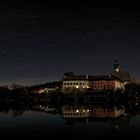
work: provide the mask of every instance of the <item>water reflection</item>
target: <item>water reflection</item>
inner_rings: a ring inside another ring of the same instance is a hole
[[[80,102],[77,99],[69,102],[61,102],[61,104],[56,104],[55,102],[51,102],[40,104],[42,103],[36,104],[22,104],[18,105],[14,104],[1,104],[0,111],[0,122],[1,124],[0,129],[7,133],[7,128],[13,129],[12,133],[15,129],[15,133],[20,130],[22,134],[35,132],[39,132],[42,134],[53,134],[57,133],[62,134],[61,130],[67,134],[69,134],[70,130],[70,125],[74,131],[72,135],[78,135],[74,132],[76,132],[80,135],[88,135],[90,131],[90,135],[99,136],[102,134],[105,135],[112,135],[116,134],[114,133],[125,134],[131,130],[135,129],[135,134],[139,128],[137,124],[140,120],[139,113],[140,109],[140,105],[136,102],[132,102],[125,100],[104,100],[100,101],[92,100],[87,100]],[[136,116],[138,117],[132,120]],[[84,134],[81,133],[84,131]],[[20,123],[20,128],[19,126]]]
[[[120,115],[124,115],[125,111],[125,110],[124,106],[121,106],[121,108],[119,108],[116,106],[105,106],[99,105],[101,106],[97,105],[99,106],[63,106],[62,110],[64,118],[104,118],[102,119],[107,118],[113,118],[113,119],[122,116]]]
[[[128,125],[129,121],[129,117],[130,117],[127,111],[129,109],[127,108],[126,110],[126,106],[123,104],[110,104],[106,103],[94,104],[94,103],[91,105],[64,105],[62,108],[62,114],[66,125],[73,125],[80,122],[81,123],[92,123],[90,124],[97,123],[106,123],[112,127],[112,130],[115,132],[119,131],[120,127],[122,127]]]

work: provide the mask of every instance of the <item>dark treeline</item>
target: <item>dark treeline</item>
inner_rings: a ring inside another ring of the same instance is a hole
[[[25,104],[34,104],[38,103],[36,104],[44,103],[52,101],[53,102],[62,102],[60,101],[63,95],[59,92],[55,92],[50,94],[44,93],[38,94],[40,93],[34,92],[33,93],[35,86],[31,87],[26,86],[12,85],[12,88],[11,89],[5,86],[4,87],[0,87],[0,103],[15,103],[16,105]]]
[[[31,99],[35,99],[36,97],[40,98],[39,97],[44,95],[42,94],[43,95],[38,95],[34,93],[33,95],[32,91],[31,93],[28,87],[20,86],[16,87],[13,87],[15,88],[10,89],[7,87],[0,87],[0,102],[11,102],[16,101],[17,103],[22,101],[26,102],[24,101],[31,101]]]
[[[45,84],[34,85],[30,87],[30,90],[34,90],[42,88],[47,88],[45,87],[50,88],[56,87],[61,88],[62,88],[62,81],[52,81],[54,82],[43,83]]]
[[[140,94],[140,84],[133,83],[131,84],[126,84],[125,88],[125,92],[131,94],[131,93],[134,94]]]
[[[8,88],[7,86],[0,87],[0,102],[16,102],[16,104],[23,102],[29,103],[36,102],[47,102],[52,101],[57,102],[61,102],[65,100],[65,97],[70,96],[73,98],[78,97],[76,96],[81,96],[81,97],[86,95],[87,96],[99,96],[116,97],[122,97],[127,99],[128,98],[132,98],[139,97],[140,93],[140,84],[128,84],[125,86],[125,90],[121,91],[123,90],[111,91],[113,90],[100,91],[96,92],[89,89],[90,90],[84,93],[76,93],[78,94],[72,93],[62,93],[61,90],[57,92],[53,92],[49,94],[43,93],[39,94],[34,92],[31,92],[38,87],[43,87],[46,85],[44,84],[45,85],[34,86],[30,86],[32,87],[26,86],[12,85],[12,88]],[[52,86],[53,86],[54,83],[50,83],[47,85]],[[60,83],[57,82],[57,83],[60,87]],[[55,84],[56,86],[56,83]]]

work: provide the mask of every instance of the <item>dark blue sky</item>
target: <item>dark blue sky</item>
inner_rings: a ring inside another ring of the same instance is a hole
[[[0,2],[0,64],[0,85],[16,83],[21,84],[34,84],[43,83],[49,81],[58,80],[62,78],[64,72],[72,71],[79,74],[108,74],[112,69],[115,58],[118,58],[122,69],[127,70],[135,77],[139,80],[140,78],[140,66],[139,62],[140,58],[140,10],[136,3],[121,3],[121,0],[116,2],[114,1],[109,3],[100,1],[96,1],[92,2],[87,0],[69,0],[61,1],[63,0],[56,1],[52,0],[51,2],[32,1],[16,2],[18,1],[6,2]]]

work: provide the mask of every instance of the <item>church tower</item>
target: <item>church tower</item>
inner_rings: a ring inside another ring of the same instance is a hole
[[[117,59],[116,58],[114,65],[113,64],[113,69],[111,73],[111,75],[112,75],[116,77],[117,77],[125,82],[127,82],[132,83],[132,79],[130,73],[127,71],[123,71],[125,70],[120,69],[120,64],[119,64]],[[133,79],[133,81],[134,81],[134,80]]]
[[[120,66],[118,62],[118,60],[115,60],[114,68],[114,72],[119,72],[120,70]]]

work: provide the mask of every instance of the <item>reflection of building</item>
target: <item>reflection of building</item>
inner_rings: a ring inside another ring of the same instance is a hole
[[[115,107],[108,108],[110,107],[98,106],[91,107],[83,106],[80,107],[76,106],[64,106],[62,110],[64,118],[90,118],[88,117],[93,118],[116,118],[124,114],[125,112],[124,108],[120,108],[120,109],[114,106]]]
[[[55,108],[51,107],[47,105],[48,106],[39,105],[34,108],[40,110],[38,111],[49,112],[56,112],[58,110]]]
[[[75,106],[68,107],[70,106],[67,106],[63,107],[62,111],[64,118],[86,118],[90,117],[91,110],[85,107],[73,107]]]
[[[115,106],[111,108],[106,107],[96,106],[93,110],[92,117],[99,117],[104,118],[102,117],[114,118],[118,117],[124,114],[125,112],[123,108],[119,109],[116,107]]]

